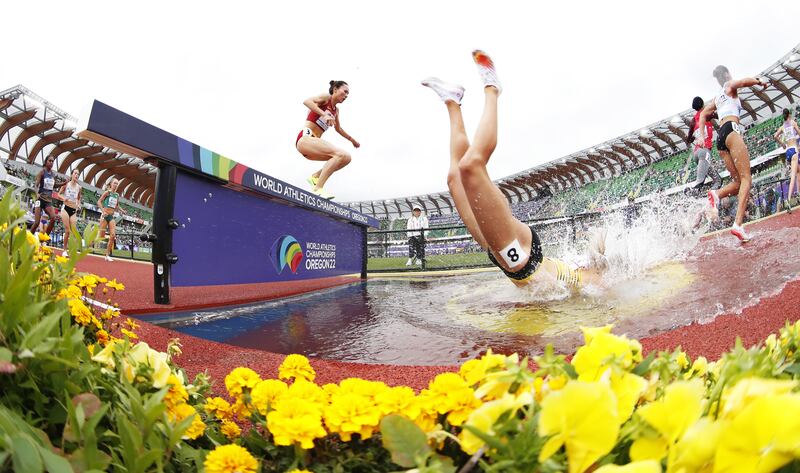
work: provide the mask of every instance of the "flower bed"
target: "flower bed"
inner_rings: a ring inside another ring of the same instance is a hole
[[[124,319],[109,298],[125,286],[96,275],[75,273],[75,264],[87,251],[73,245],[69,258],[56,257],[23,227],[23,213],[8,195],[0,204],[0,258],[7,269],[0,277],[0,471],[122,471],[295,472],[396,471],[406,469],[422,472],[508,471],[513,472],[711,472],[800,471],[800,397],[797,379],[800,374],[800,323],[790,325],[752,349],[739,345],[712,364],[700,357],[692,361],[680,348],[643,357],[639,342],[611,333],[611,327],[584,328],[585,343],[569,361],[549,349],[530,366],[527,359],[490,353],[462,364],[458,373],[440,373],[422,391],[356,378],[320,385],[306,357],[289,354],[271,379],[263,379],[250,368],[235,368],[224,378],[225,396],[210,395],[210,379],[202,374],[189,381],[177,362],[182,349],[176,339],[162,353],[137,340],[135,321]],[[83,238],[92,242],[93,228]]]

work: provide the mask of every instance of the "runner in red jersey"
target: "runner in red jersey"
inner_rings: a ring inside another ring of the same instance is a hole
[[[346,100],[349,95],[349,85],[343,81],[330,81],[330,86],[328,92],[306,99],[303,104],[310,110],[305,122],[304,127],[298,134],[296,140],[296,148],[306,158],[313,161],[326,161],[322,168],[310,176],[307,180],[312,187],[312,192],[326,199],[333,199],[333,195],[324,190],[324,186],[331,175],[351,162],[351,157],[349,153],[340,149],[321,138],[322,134],[331,126],[343,137],[351,142],[355,148],[360,148],[360,143],[342,129],[339,120],[338,105]]]
[[[721,188],[721,177],[711,162],[712,157],[711,154],[713,131],[713,127],[710,120],[705,122],[705,140],[700,139],[702,134],[698,126],[700,121],[700,114],[704,107],[704,100],[700,97],[695,97],[692,103],[692,107],[696,112],[691,122],[688,137],[689,144],[693,144],[693,156],[698,161],[696,178],[694,189],[698,190],[704,183],[709,174],[712,179],[711,189],[715,189]]]

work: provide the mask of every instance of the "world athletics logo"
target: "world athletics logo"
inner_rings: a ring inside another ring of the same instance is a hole
[[[303,258],[303,254],[300,243],[291,235],[283,235],[274,242],[270,254],[276,270],[278,274],[282,273],[285,267],[289,267],[293,274],[296,274],[301,262]]]

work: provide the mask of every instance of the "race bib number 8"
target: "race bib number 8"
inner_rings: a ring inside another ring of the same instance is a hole
[[[515,267],[527,261],[528,255],[526,251],[521,247],[521,243],[516,239],[500,252],[501,256],[507,264],[509,268]]]

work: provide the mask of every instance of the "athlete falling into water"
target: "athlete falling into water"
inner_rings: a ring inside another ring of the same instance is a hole
[[[458,212],[473,237],[482,248],[488,250],[489,259],[497,266],[518,286],[555,279],[562,281],[573,287],[579,287],[582,283],[599,283],[601,271],[607,265],[603,256],[605,251],[604,234],[597,234],[590,243],[590,258],[593,263],[590,268],[572,269],[562,261],[543,257],[541,243],[535,231],[514,217],[506,199],[489,177],[486,166],[497,144],[497,102],[502,89],[492,60],[485,52],[477,50],[473,52],[473,57],[484,83],[485,102],[483,114],[471,145],[465,131],[460,105],[465,89],[458,85],[448,84],[434,77],[421,81],[423,85],[435,91],[446,105],[450,120],[450,169],[448,173],[448,186]]]
[[[706,105],[699,117],[698,128],[701,134],[701,141],[705,140],[706,122],[715,111],[720,121],[717,143],[717,148],[731,176],[731,182],[719,190],[708,191],[709,206],[714,210],[718,207],[720,199],[727,196],[738,195],[738,206],[735,219],[730,231],[742,242],[748,242],[752,237],[741,227],[746,213],[752,183],[749,152],[743,138],[744,129],[740,124],[741,102],[737,92],[740,88],[758,85],[766,88],[769,83],[759,78],[746,78],[734,80],[726,67],[720,65],[714,69],[713,74],[722,88],[713,101]]]
[[[322,168],[310,176],[307,180],[312,187],[312,192],[326,199],[334,199],[333,195],[325,191],[324,187],[331,174],[349,164],[351,160],[350,153],[340,149],[321,138],[322,134],[331,126],[343,137],[352,143],[355,148],[360,148],[360,143],[343,130],[340,125],[338,105],[346,100],[349,95],[349,85],[343,81],[330,81],[330,86],[328,92],[307,99],[303,102],[310,111],[307,117],[303,128],[298,134],[296,140],[296,148],[306,158],[313,161],[326,161]]]

